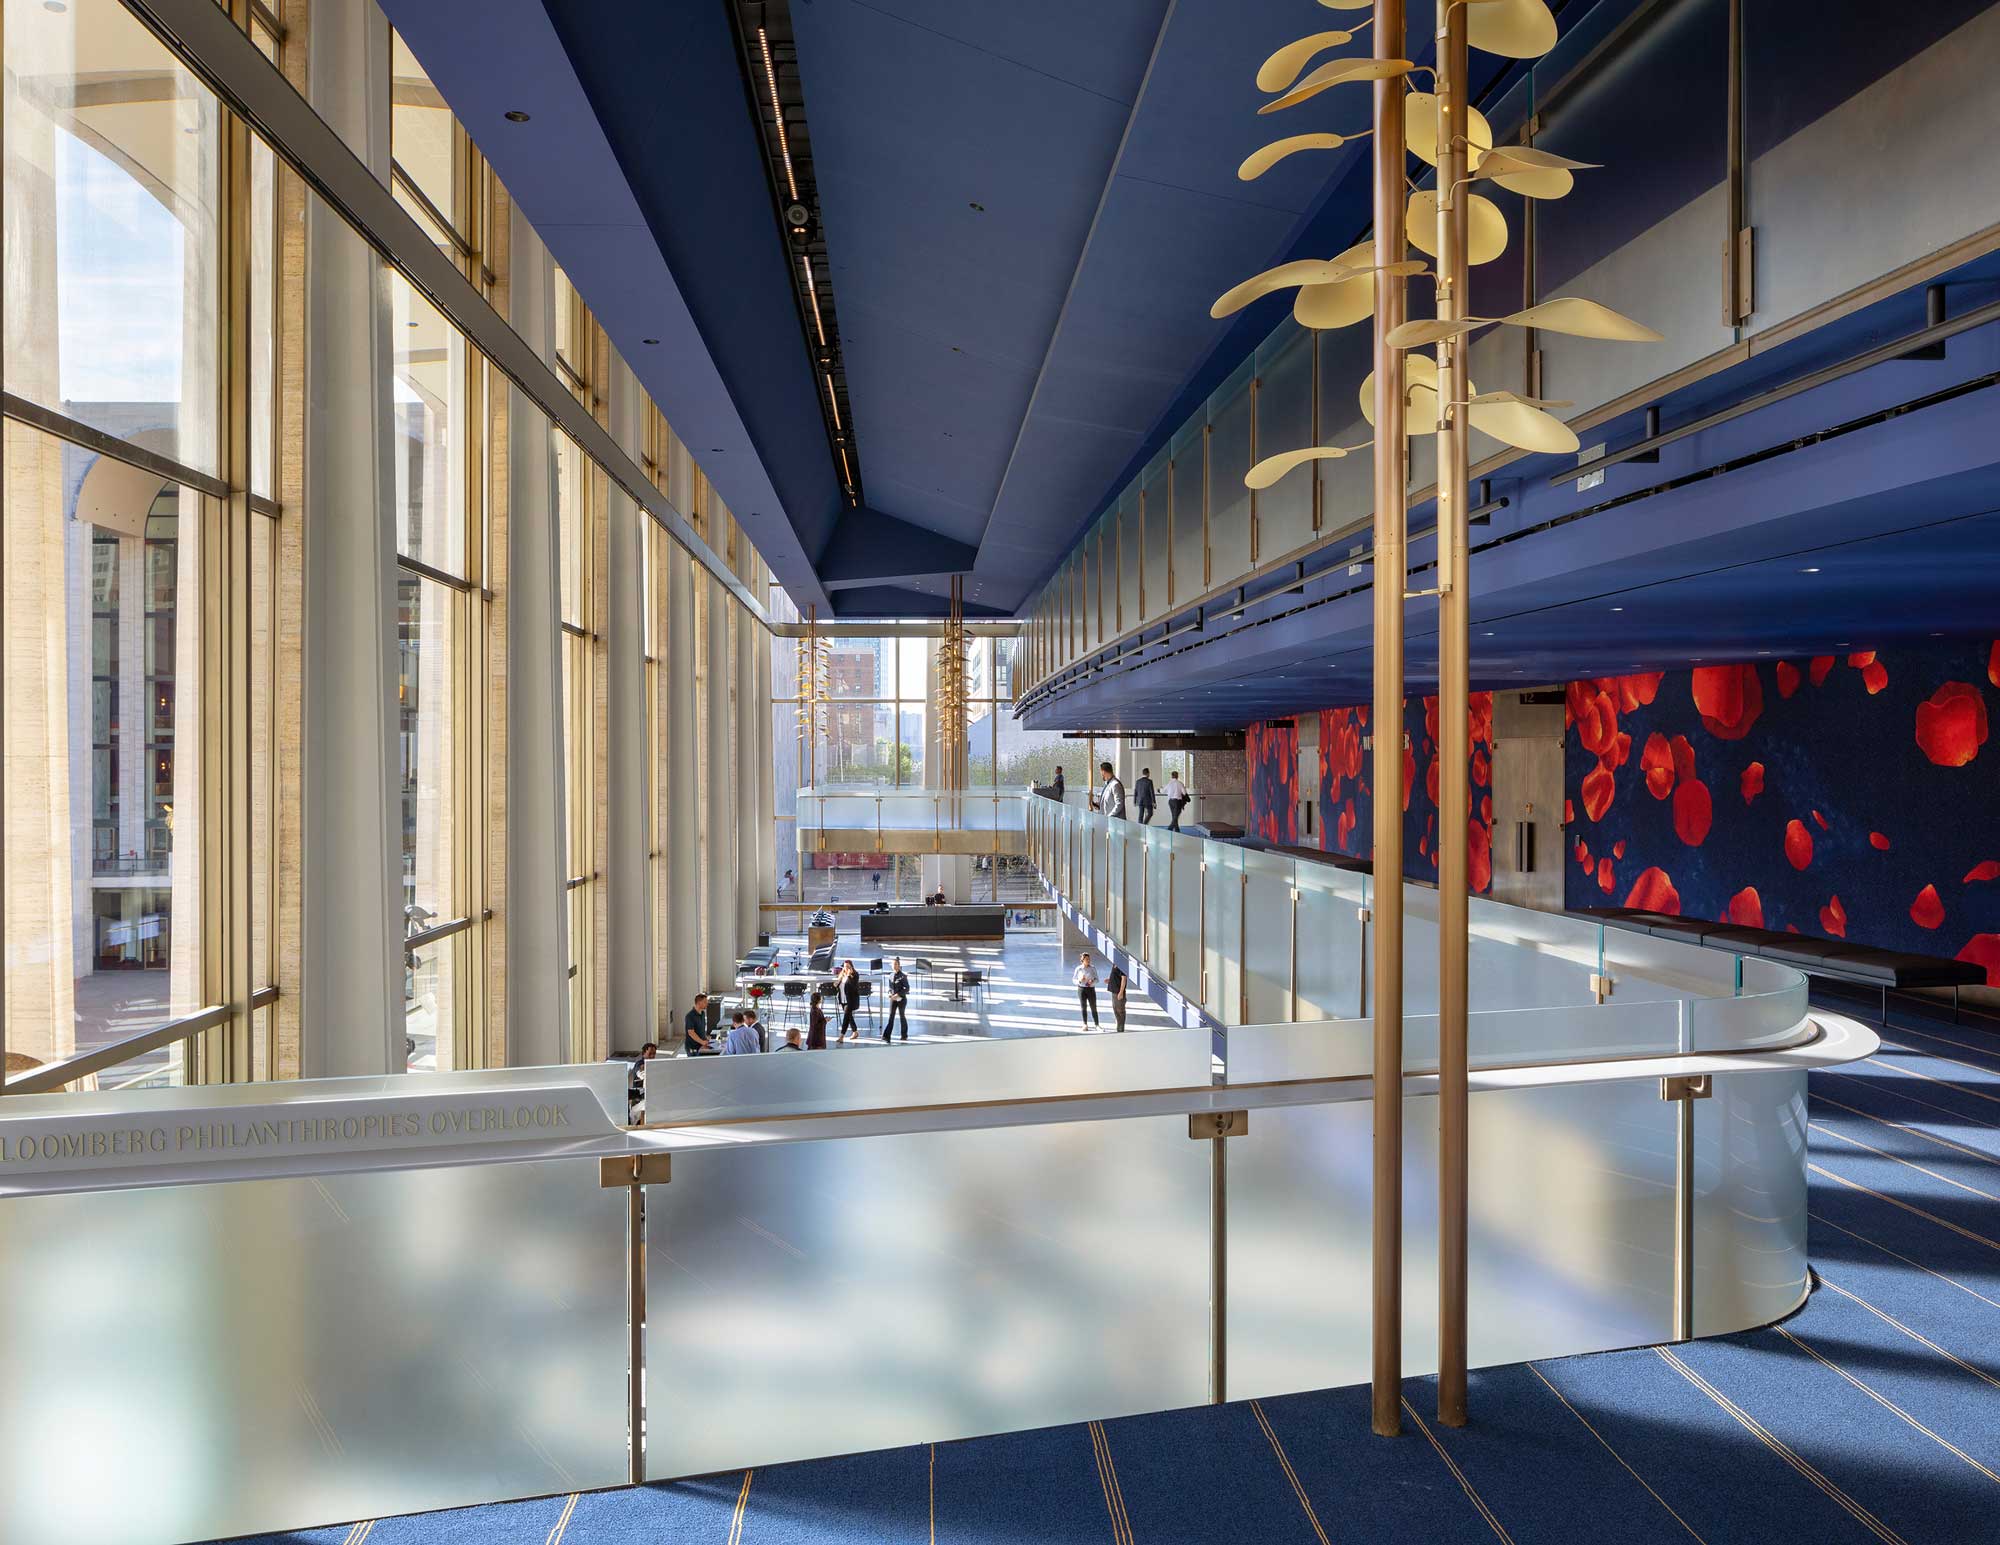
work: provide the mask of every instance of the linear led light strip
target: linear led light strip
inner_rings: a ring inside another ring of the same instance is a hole
[[[775,76],[774,64],[766,30],[760,26],[758,33],[760,50],[773,110],[782,161],[790,194],[795,201],[800,197],[789,152],[788,141]]]
[[[805,278],[810,307],[821,346],[827,347],[827,338],[819,306],[817,301],[816,286],[809,257],[803,254],[800,259]]]

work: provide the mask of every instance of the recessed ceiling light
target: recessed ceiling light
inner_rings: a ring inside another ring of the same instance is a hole
[[[509,110],[503,114],[507,121],[518,124],[530,121],[530,115],[526,112],[518,110]]]
[[[1816,574],[1822,571],[1818,566],[1802,568],[1799,572],[1806,574]]]
[[[1622,612],[1625,608],[1622,606],[1614,606],[1609,609],[1613,612]]]

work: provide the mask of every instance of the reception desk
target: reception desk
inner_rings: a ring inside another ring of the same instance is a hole
[[[1005,909],[996,905],[893,906],[884,911],[862,913],[860,920],[860,937],[863,942],[998,941],[1003,938]]]

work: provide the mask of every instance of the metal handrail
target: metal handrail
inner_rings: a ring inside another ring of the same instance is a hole
[[[190,1038],[227,1020],[232,1010],[226,1005],[212,1005],[121,1039],[6,1079],[0,1092],[9,1095],[55,1092],[78,1080],[149,1052]]]

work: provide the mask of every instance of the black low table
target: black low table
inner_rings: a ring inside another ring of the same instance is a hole
[[[944,940],[997,941],[1003,939],[1005,908],[995,905],[893,906],[882,912],[863,912],[860,917],[860,937],[863,942],[935,941]]]

